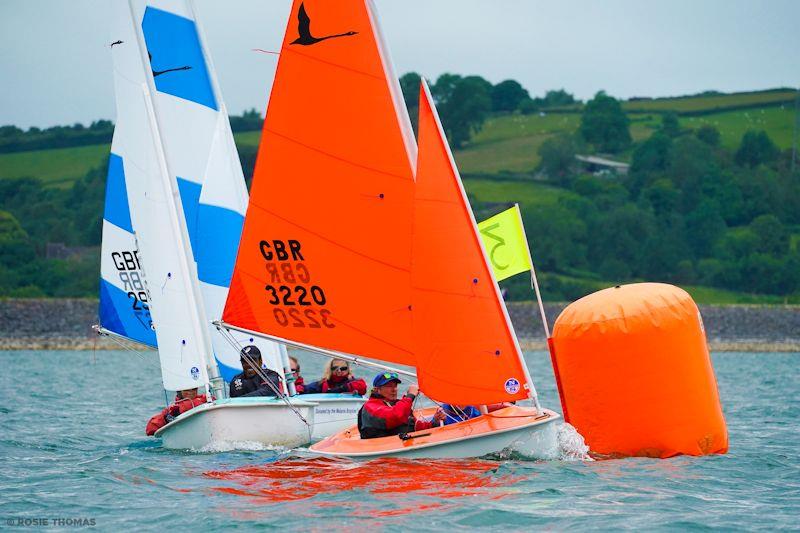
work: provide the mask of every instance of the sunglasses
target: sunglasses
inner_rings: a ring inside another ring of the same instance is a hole
[[[383,378],[389,380],[395,379],[399,379],[399,377],[397,373],[391,372],[387,372],[383,374]]]
[[[291,371],[296,373],[300,371],[300,368],[298,367],[296,368],[291,368]]]
[[[348,370],[348,366],[335,366],[331,368],[334,371],[346,371]]]

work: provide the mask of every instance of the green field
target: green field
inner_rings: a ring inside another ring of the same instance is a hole
[[[0,179],[7,178],[34,177],[41,179],[51,186],[56,187],[68,187],[75,180],[85,175],[89,170],[102,164],[108,153],[109,145],[91,145],[81,147],[53,149],[0,154]]]
[[[455,152],[454,156],[461,172],[467,174],[475,173],[488,174],[501,172],[526,173],[533,171],[539,162],[538,149],[547,138],[558,132],[571,132],[576,130],[579,124],[580,118],[578,114],[547,114],[543,116],[535,115],[511,115],[495,117],[488,119],[481,130],[466,148]]]
[[[35,177],[44,181],[48,186],[64,188],[70,186],[73,181],[84,176],[88,171],[103,164],[110,150],[110,145],[102,144],[86,146],[19,152],[0,154],[0,179],[28,177]],[[237,146],[257,146],[260,138],[260,131],[238,133],[234,135]]]
[[[474,178],[463,178],[465,188],[470,195],[480,202],[495,203],[519,203],[523,212],[527,209],[534,209],[539,206],[557,204],[560,198],[578,197],[573,193],[563,189],[527,180],[505,180]]]
[[[260,140],[261,131],[252,131],[248,132],[242,132],[234,134],[235,142],[238,147],[242,147],[247,146],[257,148]]]
[[[795,115],[793,103],[776,106],[776,102],[786,102],[794,99],[795,91],[741,93],[728,95],[632,101],[623,102],[624,109],[646,111],[630,113],[632,137],[635,143],[647,139],[659,127],[661,118],[658,113],[669,109],[681,113],[764,104],[764,107],[731,111],[723,111],[701,116],[682,116],[679,124],[685,129],[696,129],[705,124],[713,125],[720,131],[722,144],[727,148],[736,148],[747,129],[764,129],[781,150],[791,147]],[[539,163],[538,149],[547,138],[557,133],[577,131],[580,121],[580,114],[551,112],[544,114],[495,116],[488,119],[467,146],[453,154],[462,174],[530,174]],[[106,144],[80,147],[0,154],[0,178],[38,177],[53,187],[64,187],[104,161],[109,148]],[[241,147],[258,147],[260,131],[235,133],[236,144]],[[630,156],[630,150],[620,156],[624,159]]]
[[[698,128],[703,125],[708,124],[717,128],[721,135],[721,143],[728,148],[737,148],[744,133],[749,129],[766,131],[774,143],[781,149],[786,149],[791,147],[795,114],[793,107],[788,105],[780,107],[761,108],[727,112],[704,116],[680,118],[681,127]]]
[[[623,103],[623,109],[627,112],[656,111],[658,112],[671,111],[678,113],[710,111],[745,106],[774,105],[782,102],[791,104],[796,96],[796,91],[787,90],[785,91],[740,93],[714,96],[703,96],[679,98],[663,98],[651,100],[643,100],[627,101]]]

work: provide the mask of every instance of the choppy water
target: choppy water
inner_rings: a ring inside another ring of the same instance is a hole
[[[303,450],[236,450],[206,454],[167,451],[142,433],[146,419],[165,405],[155,355],[144,360],[125,352],[0,352],[0,421],[0,528],[37,518],[66,529],[77,520],[93,521],[100,530],[182,528],[275,527],[313,530],[374,527],[380,529],[440,530],[446,528],[481,528],[497,530],[592,528],[682,529],[707,528],[738,529],[792,529],[800,525],[800,459],[798,431],[800,412],[800,354],[715,354],[714,362],[730,435],[730,452],[723,456],[595,461],[454,460],[450,461],[390,460],[359,462],[313,458]],[[559,407],[548,361],[544,352],[526,355],[546,406]],[[314,377],[322,363],[306,356],[300,360],[306,377]]]

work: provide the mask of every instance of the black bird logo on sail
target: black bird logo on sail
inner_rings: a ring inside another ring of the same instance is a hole
[[[163,74],[176,71],[182,71],[191,69],[192,67],[187,65],[180,67],[172,68],[158,71],[152,68],[152,54],[148,51],[148,57],[150,61],[151,65],[151,70],[154,78]]]
[[[298,12],[298,29],[299,37],[290,43],[306,46],[312,45],[324,40],[329,39],[356,35],[358,32],[354,31],[350,31],[343,33],[330,35],[322,37],[315,37],[311,34],[310,27],[310,18],[305,10],[304,3],[301,3]]]

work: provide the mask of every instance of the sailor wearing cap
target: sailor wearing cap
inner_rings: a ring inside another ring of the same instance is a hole
[[[413,402],[418,392],[418,386],[414,384],[410,385],[406,394],[401,399],[397,400],[397,387],[401,382],[397,373],[391,372],[384,372],[377,375],[373,380],[373,388],[369,399],[362,407],[358,414],[358,428],[362,439],[377,438],[398,435],[412,431],[427,429],[437,425],[441,416],[430,421],[420,420],[415,419],[412,412]]]
[[[243,348],[240,353],[240,360],[243,368],[243,372],[234,376],[230,383],[230,397],[276,396],[283,390],[279,374],[263,366],[261,353],[258,347],[254,345],[250,345]]]

